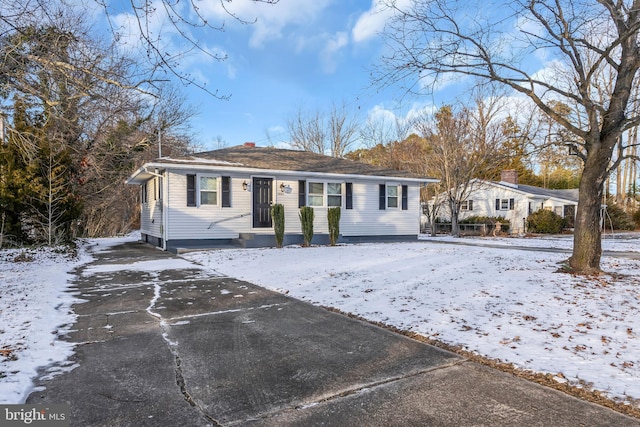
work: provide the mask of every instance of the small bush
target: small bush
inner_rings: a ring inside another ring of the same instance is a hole
[[[633,213],[632,218],[635,224],[636,229],[640,229],[640,209],[639,209]]]
[[[337,242],[339,235],[339,225],[341,214],[340,207],[333,207],[328,209],[327,213],[328,221],[329,237],[331,246],[335,246]]]
[[[284,205],[280,204],[275,204],[272,208],[272,216],[273,220],[276,243],[276,248],[282,248],[284,236],[285,228],[285,222]]]
[[[549,210],[541,209],[529,215],[526,221],[527,225],[527,230],[532,233],[555,234],[561,233],[566,225],[566,219]]]
[[[313,207],[305,206],[300,209],[299,216],[301,223],[303,238],[303,246],[310,246],[314,233],[313,229],[314,213]]]
[[[604,225],[605,229],[612,227],[615,230],[633,230],[635,226],[634,222],[630,215],[625,212],[620,206],[616,204],[611,202],[607,202],[607,215],[605,218],[605,223]]]

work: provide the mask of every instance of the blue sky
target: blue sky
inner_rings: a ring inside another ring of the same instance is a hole
[[[257,3],[247,0],[235,0],[226,6],[238,16],[256,23],[242,24],[229,17],[220,7],[221,1],[199,2],[200,11],[214,26],[224,21],[225,31],[194,32],[204,49],[228,56],[224,62],[218,62],[201,54],[188,56],[182,61],[181,69],[212,90],[231,97],[227,100],[219,100],[194,87],[184,88],[188,100],[200,112],[192,122],[193,131],[205,149],[217,149],[216,138],[221,138],[229,147],[251,141],[259,145],[282,144],[288,140],[286,122],[300,109],[315,111],[328,111],[332,105],[345,106],[364,121],[370,112],[404,116],[412,109],[421,108],[429,101],[403,98],[399,88],[381,88],[373,86],[370,79],[371,70],[378,65],[383,46],[379,33],[383,29],[385,14],[378,11],[377,0],[281,0],[275,5]],[[171,34],[166,25],[162,26],[158,15],[158,27]],[[171,42],[174,49],[179,40],[175,37]]]

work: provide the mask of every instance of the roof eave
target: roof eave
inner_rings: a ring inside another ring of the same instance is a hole
[[[250,174],[261,173],[267,175],[275,175],[313,177],[321,176],[332,178],[347,178],[366,180],[378,180],[382,179],[394,181],[425,183],[425,184],[439,182],[439,179],[425,177],[425,178],[379,175],[348,174],[321,172],[303,171],[270,169],[243,167],[218,165],[198,164],[169,163],[157,162],[151,162],[145,164],[130,176],[125,182],[132,185],[141,184],[154,175],[147,171],[153,169],[166,170],[170,169],[189,170],[207,170],[244,172]]]

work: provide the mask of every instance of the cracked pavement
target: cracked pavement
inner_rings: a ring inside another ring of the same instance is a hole
[[[457,425],[527,426],[538,425],[640,425],[637,420],[474,363],[455,355],[360,321],[351,319],[242,281],[215,275],[174,256],[139,243],[129,243],[95,253],[94,261],[77,269],[73,290],[83,302],[73,306],[78,319],[67,339],[77,344],[73,361],[77,368],[49,379],[43,374],[26,404],[70,404],[72,426],[119,426],[346,425]],[[140,269],[146,260],[161,268]],[[175,268],[178,260],[183,267]]]

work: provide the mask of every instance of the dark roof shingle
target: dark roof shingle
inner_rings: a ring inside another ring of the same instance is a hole
[[[311,152],[283,149],[271,147],[254,147],[243,145],[198,153],[188,157],[172,159],[157,159],[157,162],[168,163],[180,163],[180,160],[189,161],[197,164],[199,159],[213,160],[221,162],[228,162],[227,166],[262,169],[325,173],[393,177],[402,177],[427,180],[431,178],[404,171],[392,170],[350,160],[332,157]]]

